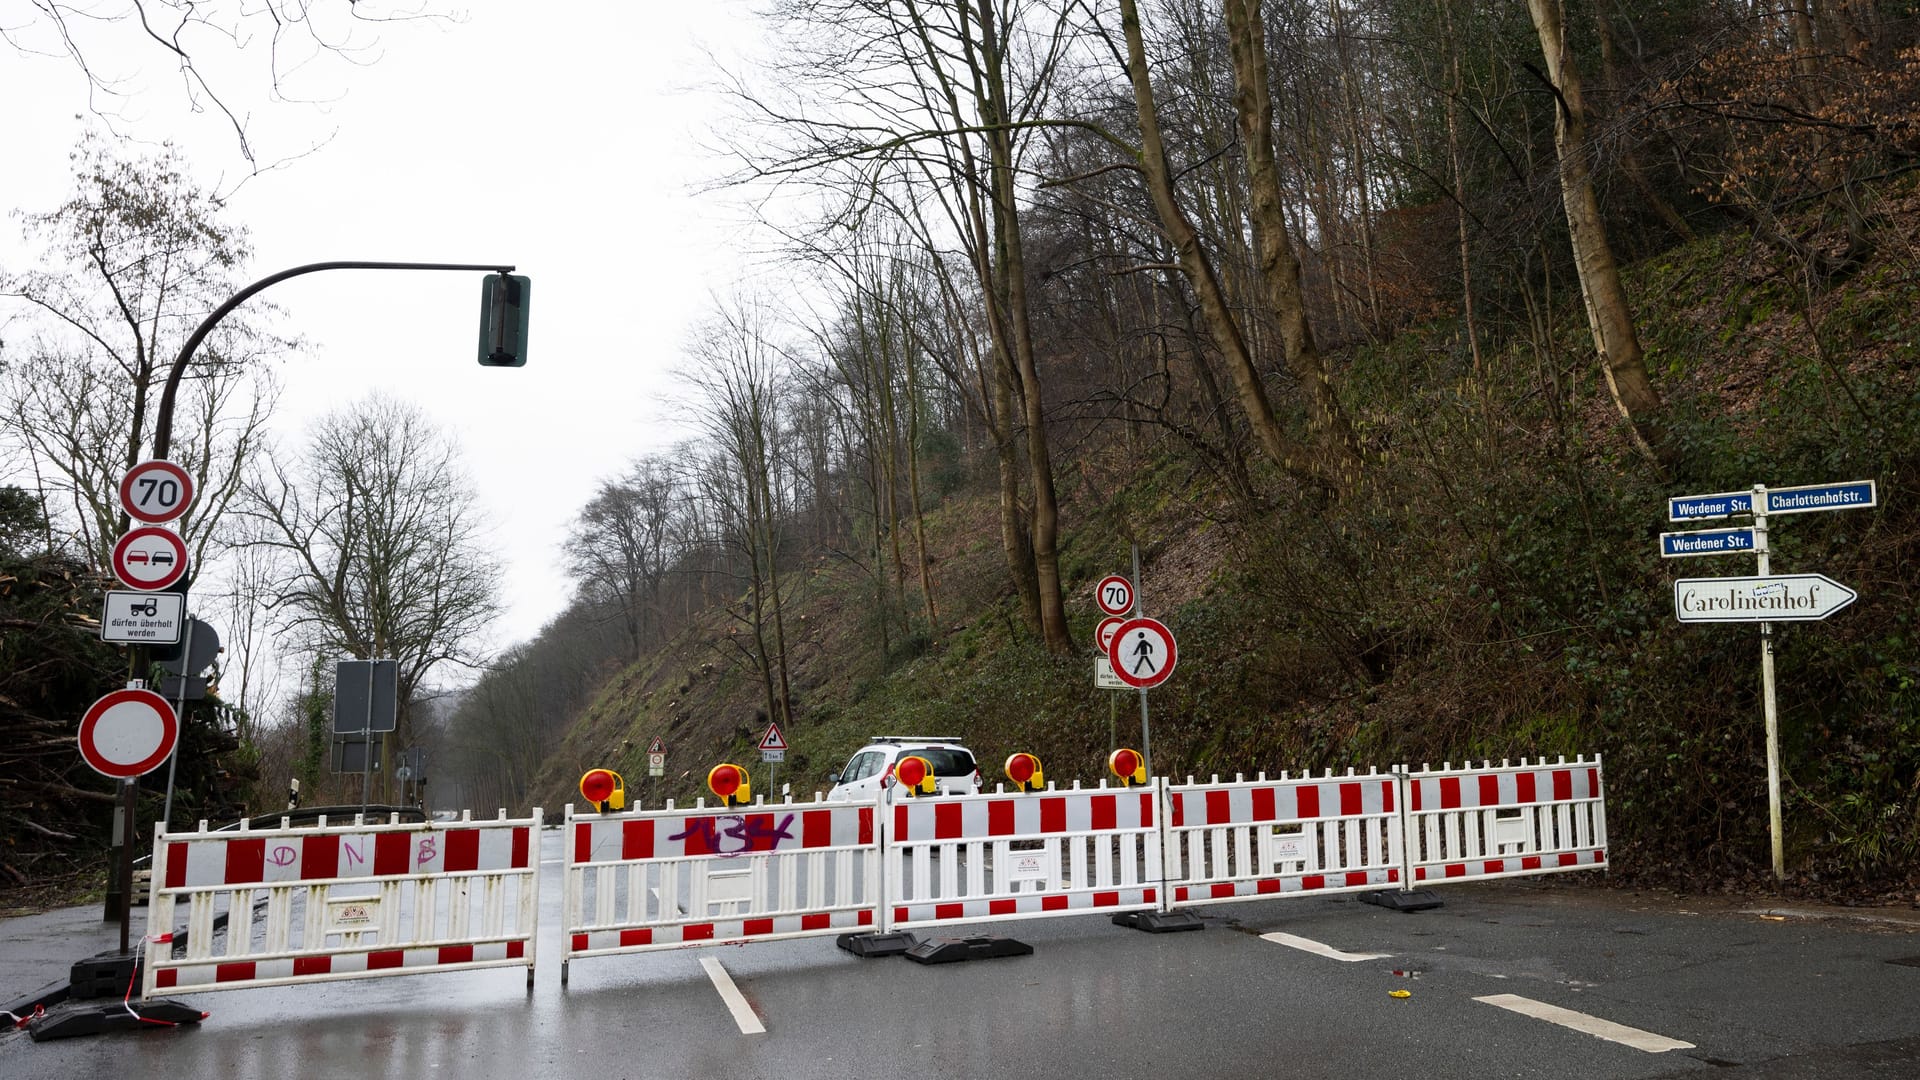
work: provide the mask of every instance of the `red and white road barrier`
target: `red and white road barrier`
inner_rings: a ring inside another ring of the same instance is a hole
[[[567,810],[562,983],[572,959],[586,956],[845,933],[874,927],[880,907],[876,806],[815,800],[811,803],[756,804],[749,807],[688,809],[584,815]]]
[[[897,931],[955,924],[1090,913],[1114,913],[1160,909],[1161,785],[1109,790],[1103,781],[1099,788],[1020,794],[1003,793],[901,800],[883,811],[887,816],[883,847],[886,892],[881,930]]]
[[[162,833],[155,838],[143,991],[146,996],[424,973],[428,971],[511,966],[526,967],[531,985],[537,934],[539,809],[528,819],[416,823],[321,820],[315,827],[251,830]],[[187,909],[183,926],[175,920],[182,904]]]
[[[1359,775],[1349,775],[1254,780],[1177,785],[1167,787],[1167,886],[1169,906],[1193,906],[1267,896],[1376,890],[1398,884],[1403,876],[1403,826],[1395,776],[1375,772]]]
[[[1607,867],[1604,795],[1601,760],[1597,757],[1512,764],[1430,768],[1407,774],[1405,820],[1409,887]]]

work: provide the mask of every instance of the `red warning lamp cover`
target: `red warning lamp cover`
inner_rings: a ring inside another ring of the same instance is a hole
[[[708,778],[709,787],[719,798],[728,798],[738,791],[742,781],[741,771],[737,766],[723,763],[714,767],[710,772]]]
[[[1118,776],[1127,780],[1137,779],[1144,766],[1143,761],[1138,753],[1129,748],[1122,748],[1113,752],[1109,760],[1110,769]]]
[[[910,789],[918,789],[926,779],[928,763],[925,759],[915,756],[906,756],[898,762],[895,772],[900,782]]]
[[[579,788],[583,797],[590,803],[597,805],[609,800],[616,785],[614,776],[610,771],[603,769],[593,769],[583,775],[580,781]]]
[[[1009,779],[1014,783],[1024,785],[1030,782],[1041,766],[1035,755],[1023,752],[1013,754],[1007,759],[1004,768]]]

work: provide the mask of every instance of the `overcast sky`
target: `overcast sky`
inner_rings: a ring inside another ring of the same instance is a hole
[[[738,3],[541,3],[479,0],[455,24],[388,27],[370,67],[320,61],[300,70],[296,90],[333,99],[323,107],[266,101],[262,50],[217,67],[235,102],[245,107],[264,162],[325,140],[313,153],[237,185],[231,219],[250,228],[256,254],[248,279],[307,262],[342,259],[511,263],[533,280],[530,362],[522,369],[480,369],[475,360],[480,274],[336,271],[290,281],[263,293],[286,312],[282,328],[305,337],[310,350],[280,370],[285,389],[273,428],[290,445],[312,419],[376,390],[417,403],[458,438],[493,529],[507,607],[489,644],[498,647],[531,636],[562,608],[571,588],[560,569],[560,545],[571,517],[631,457],[675,442],[672,371],[691,322],[743,277],[752,242],[723,198],[695,193],[725,166],[703,150],[723,105],[700,88],[715,77],[706,51],[750,50],[755,31]],[[24,57],[0,45],[0,92],[9,103],[0,206],[35,212],[55,206],[69,192],[68,152],[90,123],[88,89],[69,59]],[[247,171],[231,130],[213,113],[187,114],[164,57],[147,48],[94,54],[114,71],[140,70],[114,128],[148,141],[173,139],[208,185],[230,190]],[[0,228],[0,265],[18,265],[23,254],[17,221]],[[23,0],[0,0],[0,25],[15,27],[30,14]]]

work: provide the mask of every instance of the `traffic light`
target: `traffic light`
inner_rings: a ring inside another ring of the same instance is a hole
[[[490,274],[483,278],[483,296],[481,308],[478,359],[482,366],[525,366],[530,306],[530,278],[524,275]]]

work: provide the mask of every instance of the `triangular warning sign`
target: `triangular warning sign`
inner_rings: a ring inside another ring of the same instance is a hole
[[[665,753],[662,741],[659,737],[655,737],[651,742],[648,749],[648,753]]]
[[[787,750],[788,746],[777,724],[772,722],[757,747],[762,751],[775,750]]]

